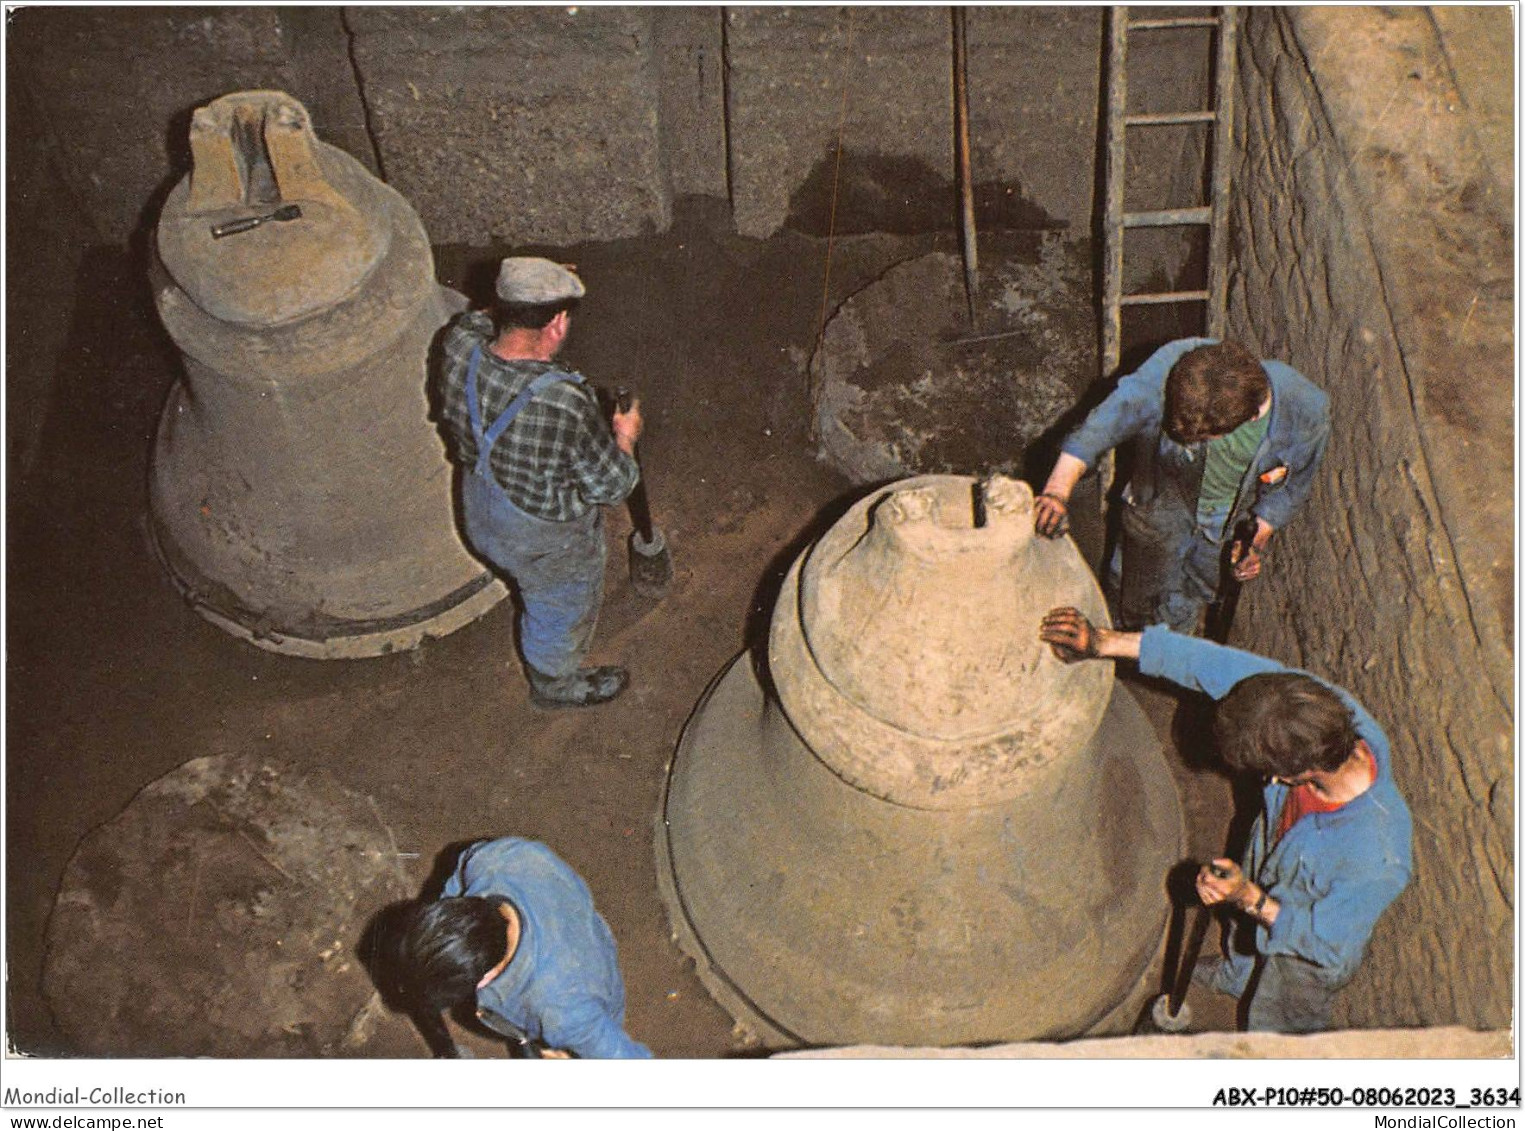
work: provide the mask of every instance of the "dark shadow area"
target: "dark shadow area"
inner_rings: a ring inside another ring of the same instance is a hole
[[[769,698],[776,696],[769,669],[768,652],[770,628],[783,584],[793,563],[804,553],[858,502],[888,486],[887,482],[867,487],[856,487],[838,496],[816,511],[794,536],[773,555],[763,568],[743,622],[743,638],[760,685]]]
[[[903,235],[948,229],[957,213],[958,202],[955,187],[919,158],[883,155],[843,149],[839,161],[836,148],[829,146],[791,197],[785,225],[792,230],[815,237],[854,235],[881,232]]]
[[[1171,724],[1172,739],[1183,763],[1193,770],[1206,770],[1223,773],[1222,763],[1217,757],[1212,728],[1216,710],[1214,701],[1205,695],[1178,692],[1179,703]]]

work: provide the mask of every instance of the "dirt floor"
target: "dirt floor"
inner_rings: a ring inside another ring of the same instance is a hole
[[[660,605],[636,597],[625,574],[626,515],[611,513],[609,591],[594,658],[629,664],[633,687],[616,705],[587,712],[539,713],[530,707],[512,645],[513,610],[507,601],[470,626],[410,653],[360,661],[307,661],[263,652],[209,625],[182,601],[152,553],[145,531],[146,471],[157,412],[175,372],[175,358],[154,317],[140,265],[115,249],[92,253],[82,270],[69,341],[34,470],[12,479],[8,510],[7,943],[11,1047],[43,1056],[71,1053],[40,992],[45,932],[59,880],[82,835],[119,813],[142,786],[192,758],[241,753],[300,770],[322,767],[341,785],[371,798],[420,886],[445,845],[509,832],[544,840],[586,877],[619,942],[631,1033],[667,1058],[746,1055],[746,1044],[673,944],[654,880],[653,825],[667,762],[689,713],[712,678],[765,627],[774,592],[791,558],[861,493],[814,459],[806,436],[805,362],[826,310],[897,262],[950,244],[928,237],[862,236],[836,242],[825,279],[826,241],[791,233],[760,242],[724,234],[718,207],[691,202],[666,234],[553,252],[577,264],[590,289],[564,356],[600,384],[628,384],[642,395],[648,430],[641,448],[654,512],[673,549],[677,582]],[[1226,781],[1171,745],[1196,856],[1218,851],[1232,807]],[[439,278],[481,301],[501,249],[442,249]],[[401,1016],[382,1016],[361,1055],[425,1056],[425,1045]],[[1168,743],[1175,702],[1152,688],[1138,689]],[[1227,1016],[1199,1009],[1205,1025],[1225,1026]]]

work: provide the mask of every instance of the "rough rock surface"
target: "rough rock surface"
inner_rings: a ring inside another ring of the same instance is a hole
[[[1334,428],[1325,470],[1305,511],[1276,550],[1262,586],[1242,606],[1242,639],[1255,649],[1328,675],[1361,698],[1393,738],[1396,773],[1415,815],[1416,879],[1377,929],[1366,964],[1343,1000],[1344,1023],[1508,1025],[1511,1017],[1514,913],[1511,649],[1512,237],[1507,203],[1469,123],[1426,8],[1251,9],[1240,57],[1244,84],[1234,230],[1231,332],[1268,355],[1288,360],[1331,393]]]
[[[953,216],[951,157],[950,26],[947,10],[938,8],[739,7],[726,10],[732,195],[738,232],[764,236],[782,227],[795,212],[794,226],[825,231],[833,196],[847,195],[846,230],[908,230],[912,214],[929,203],[919,198],[939,189],[944,216]],[[839,140],[847,152],[848,182],[834,193],[832,169]]]
[[[725,107],[725,65],[721,10],[709,6],[673,6],[652,10],[655,52],[660,68],[660,140],[663,159],[673,196],[702,195],[723,198],[728,194]]]
[[[285,89],[310,107],[319,132],[409,196],[436,240],[556,244],[627,236],[669,225],[672,199],[692,193],[730,199],[741,233],[766,236],[787,225],[807,232],[926,232],[950,228],[955,214],[951,27],[947,9],[875,7],[351,8],[28,9],[11,23],[8,47],[34,103],[47,108],[69,182],[104,239],[123,240],[140,224],[144,204],[187,162],[180,141],[190,109],[236,89]],[[981,231],[1090,226],[1104,9],[1095,7],[972,7],[967,13],[971,139],[976,209]],[[1140,35],[1130,49],[1130,72],[1140,109],[1200,107],[1210,54],[1201,31],[1176,30]],[[1150,130],[1129,143],[1129,192],[1147,203],[1195,190],[1178,176],[1201,129]]]
[[[49,926],[44,988],[60,1027],[87,1055],[254,1057],[359,1054],[381,1007],[355,951],[368,917],[387,903],[411,896],[390,834],[371,799],[341,787],[321,770],[298,773],[244,754],[195,759],[146,787],[120,815],[85,838],[71,861]]]

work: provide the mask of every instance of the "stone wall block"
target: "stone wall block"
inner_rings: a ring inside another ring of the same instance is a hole
[[[23,72],[35,104],[43,108],[65,160],[65,176],[101,241],[125,242],[147,217],[151,221],[171,180],[177,179],[190,162],[183,143],[191,109],[231,91],[242,89],[289,89],[301,95],[283,40],[278,9],[257,7],[187,8],[36,8],[12,12],[7,45],[8,62]]]
[[[674,6],[654,9],[651,13],[660,69],[660,110],[661,152],[673,196],[700,195],[723,197],[728,195],[725,113],[724,49],[720,7]]]
[[[971,170],[975,185],[1005,184],[1062,225],[1080,232],[1088,231],[1093,210],[1095,139],[1097,135],[1101,52],[1106,27],[1103,8],[984,8],[968,9]]]
[[[620,238],[668,226],[671,195],[663,172],[658,124],[659,95],[650,11],[636,8],[363,8],[349,11],[354,51],[386,179],[414,204],[434,242],[552,244]]]
[[[852,157],[910,161],[897,185],[922,194],[946,193],[948,226],[953,223],[955,146],[952,113],[952,26],[945,8],[830,8],[726,9],[733,199],[739,231],[758,236],[800,223],[796,194],[824,160],[834,162],[839,132],[845,152],[843,194],[856,176],[876,176],[854,165]],[[975,8],[967,9],[971,161],[977,210],[986,226],[1089,228],[1094,210],[1094,178],[1105,20],[1103,8]],[[1207,50],[1173,32],[1140,41],[1130,63],[1136,90],[1196,107],[1204,105]],[[1133,138],[1136,151],[1130,161],[1130,193],[1140,200],[1166,202],[1177,191],[1190,140],[1186,132],[1170,130]],[[888,196],[897,186],[885,173],[878,187]],[[944,222],[940,203],[931,212]]]
[[[863,158],[909,159],[922,167],[919,184],[952,182],[951,30],[946,9],[732,8],[726,14],[733,205],[737,229],[744,235],[766,236],[786,225],[795,191],[815,172],[820,180],[822,162],[834,162],[839,136],[844,149]]]

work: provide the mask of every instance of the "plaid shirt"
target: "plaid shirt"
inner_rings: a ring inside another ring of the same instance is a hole
[[[489,464],[495,479],[516,506],[533,516],[552,521],[566,521],[580,517],[596,504],[618,504],[631,492],[640,474],[635,459],[619,450],[592,389],[569,381],[556,381],[528,403],[492,448]],[[498,359],[488,348],[495,336],[491,318],[481,311],[462,315],[446,332],[439,413],[452,444],[454,460],[469,472],[479,459],[477,443],[471,425],[465,386],[473,347],[481,347],[477,376],[481,421],[484,432],[515,397],[537,377],[550,371],[569,372],[548,361]]]

